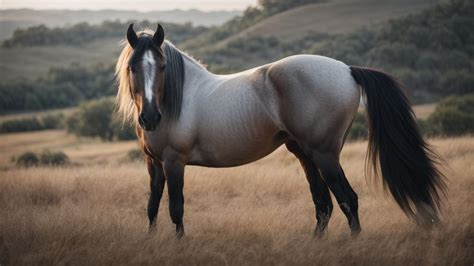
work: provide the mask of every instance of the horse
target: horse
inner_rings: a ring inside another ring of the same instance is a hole
[[[314,236],[320,237],[325,234],[333,209],[331,191],[347,219],[352,237],[362,232],[358,214],[358,196],[349,183],[339,161],[339,157],[349,130],[362,100],[365,104],[369,123],[369,136],[366,169],[383,180],[384,187],[390,191],[395,201],[408,217],[423,225],[431,225],[439,223],[443,197],[446,187],[445,178],[439,168],[440,158],[423,139],[416,124],[415,117],[402,85],[392,76],[380,70],[357,66],[349,66],[337,60],[317,55],[295,55],[235,74],[219,75],[210,72],[199,62],[166,40],[163,27],[158,24],[156,31],[146,30],[136,33],[131,23],[127,30],[123,49],[116,63],[116,76],[118,85],[117,110],[124,120],[134,124],[141,149],[143,150],[150,179],[150,192],[148,203],[149,231],[154,230],[165,183],[168,189],[170,217],[176,228],[176,235],[179,239],[185,233],[183,224],[184,204],[183,188],[185,165],[211,167],[230,167],[244,165],[264,157],[283,145],[299,160],[307,178],[315,207],[316,221]]]

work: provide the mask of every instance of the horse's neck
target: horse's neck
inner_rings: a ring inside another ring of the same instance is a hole
[[[193,59],[186,55],[183,57],[184,61],[185,73],[185,79],[184,94],[189,93],[194,94],[194,92],[199,93],[206,93],[206,91],[211,90],[219,83],[221,82],[222,78],[221,76],[214,74],[210,72],[203,66],[197,62]]]
[[[240,72],[232,74],[218,75],[208,71],[206,68],[192,58],[185,54],[184,54],[183,58],[185,63],[185,90],[191,91],[198,90],[198,93],[204,93],[212,91],[221,87],[220,85],[232,79],[239,78],[246,76],[246,74],[254,72],[257,69],[263,66],[257,67]]]

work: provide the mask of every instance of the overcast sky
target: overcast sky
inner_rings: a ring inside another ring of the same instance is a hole
[[[121,0],[103,0],[99,1],[85,0],[0,0],[0,9],[19,8],[46,9],[88,9],[92,10],[109,9],[134,10],[143,11],[181,9],[198,9],[207,11],[216,10],[242,10],[250,5],[254,5],[258,0],[224,0],[220,1],[212,0],[145,0],[139,0],[135,1],[131,0],[127,1]]]

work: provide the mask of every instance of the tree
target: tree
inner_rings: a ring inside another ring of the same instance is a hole
[[[429,125],[431,134],[446,136],[454,136],[466,134],[474,134],[474,94],[470,94],[462,97],[454,97],[456,96],[449,97],[440,102],[433,113],[427,118],[427,124]]]
[[[97,137],[107,141],[112,141],[114,136],[113,116],[114,110],[113,100],[109,98],[104,98],[104,99],[87,102],[81,104],[78,111],[74,114],[72,116],[67,123],[68,131],[80,136],[93,137]]]
[[[98,137],[103,140],[107,141],[111,141],[115,139],[122,140],[135,139],[135,134],[132,127],[123,127],[115,118],[114,102],[112,98],[104,98],[99,100],[95,100],[83,103],[79,106],[79,110],[69,117],[66,122],[66,127],[69,132],[78,136],[89,137]]]

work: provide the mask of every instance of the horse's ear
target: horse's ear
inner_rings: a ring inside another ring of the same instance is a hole
[[[127,38],[128,42],[132,48],[135,48],[138,43],[138,37],[133,28],[133,23],[131,23],[128,28],[127,33]]]
[[[156,45],[161,46],[164,40],[165,36],[163,27],[159,24],[158,23],[157,29],[153,37],[153,41],[154,41]]]

